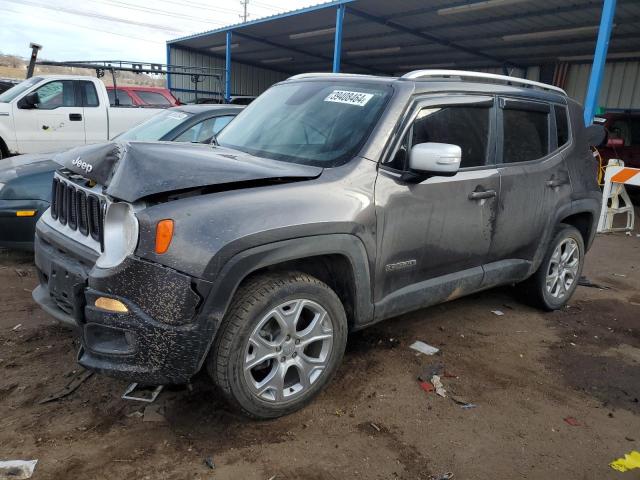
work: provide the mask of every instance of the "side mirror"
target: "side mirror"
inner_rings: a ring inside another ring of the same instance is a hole
[[[593,124],[586,127],[586,134],[589,146],[593,146],[596,147],[601,145],[605,138],[606,134],[606,129],[601,125]]]
[[[453,176],[458,172],[460,166],[462,154],[461,149],[458,145],[429,142],[414,145],[410,151],[409,160],[409,165],[410,171],[414,174],[422,175]]]
[[[18,107],[22,109],[32,109],[37,108],[37,106],[40,102],[39,96],[38,92],[31,92],[24,96],[20,101]]]

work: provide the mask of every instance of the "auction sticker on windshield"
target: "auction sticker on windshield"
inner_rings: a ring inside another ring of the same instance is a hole
[[[361,107],[366,105],[369,100],[373,97],[373,94],[349,91],[335,90],[327,96],[324,100],[326,102],[330,102],[347,104],[359,106]]]

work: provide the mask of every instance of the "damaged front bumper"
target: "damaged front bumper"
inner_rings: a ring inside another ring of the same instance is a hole
[[[208,282],[200,281],[169,268],[130,256],[120,265],[111,269],[101,269],[93,266],[97,257],[95,252],[72,241],[40,222],[36,231],[35,258],[40,284],[33,293],[34,300],[46,311],[62,322],[74,326],[81,338],[82,344],[77,360],[84,367],[112,376],[144,384],[185,383],[200,369],[218,324],[199,314],[199,308],[209,289]],[[94,306],[99,297],[117,300],[126,306],[126,311],[112,311]]]

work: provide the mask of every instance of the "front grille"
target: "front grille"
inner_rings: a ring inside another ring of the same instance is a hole
[[[51,217],[72,230],[77,231],[83,235],[91,238],[100,244],[100,249],[103,250],[103,213],[105,209],[105,201],[95,195],[57,177],[52,182],[52,190]]]

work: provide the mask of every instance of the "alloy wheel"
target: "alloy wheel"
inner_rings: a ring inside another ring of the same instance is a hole
[[[556,246],[551,257],[548,268],[546,278],[546,291],[553,297],[559,299],[563,299],[571,289],[572,285],[577,281],[577,277],[580,265],[580,250],[576,241],[572,238],[566,238]]]
[[[326,310],[316,302],[306,299],[296,299],[281,304],[270,310],[259,322],[249,337],[245,350],[243,367],[245,380],[252,393],[262,400],[273,402],[287,401],[303,394],[318,380],[326,368],[330,358],[334,337],[334,331],[332,321]]]

